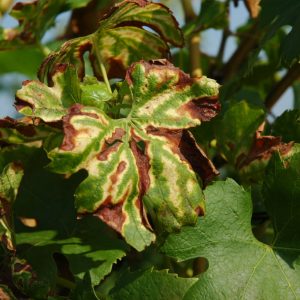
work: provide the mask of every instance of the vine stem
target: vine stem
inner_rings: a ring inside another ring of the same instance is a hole
[[[295,63],[289,70],[286,74],[287,75],[283,76],[281,80],[277,82],[277,83],[272,89],[266,98],[265,103],[266,108],[270,111],[273,106],[275,105],[282,95],[293,83],[295,81],[299,78],[300,78],[300,63]]]
[[[202,75],[202,71],[200,61],[201,54],[199,46],[200,44],[200,34],[199,32],[195,32],[189,37],[188,44],[191,69],[192,78],[193,77],[201,77]],[[186,23],[194,20],[197,16],[194,11],[191,1],[192,0],[182,0],[182,5],[185,15],[185,19]]]
[[[96,39],[97,36],[95,34],[95,39],[94,37],[93,42],[95,46],[95,51],[96,55],[99,65],[101,73],[102,76],[108,90],[112,95],[112,92],[108,78],[106,70],[100,55]]]

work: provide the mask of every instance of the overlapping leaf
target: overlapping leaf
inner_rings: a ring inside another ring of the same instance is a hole
[[[83,83],[79,82],[75,68],[73,66],[66,64],[56,65],[55,73],[52,76],[53,86],[49,86],[37,80],[32,80],[24,81],[22,89],[18,90],[16,94],[16,106],[19,112],[25,115],[30,116],[38,117],[47,122],[51,122],[60,121],[67,112],[69,107],[70,107],[74,104],[79,103],[86,105],[90,105],[104,109],[104,102],[110,99],[113,96],[104,83],[98,81],[92,77],[86,77]]]
[[[130,272],[126,272],[120,279],[116,284],[109,297],[109,299],[116,300],[121,299],[125,300],[138,299],[153,300],[151,299],[160,300],[182,300],[186,292],[198,279],[192,278],[180,278],[175,274],[171,274],[166,271],[154,271],[148,270],[146,271]]]
[[[84,61],[83,56],[85,52],[89,51],[89,56],[96,78],[102,78],[102,72],[100,66],[103,62],[109,77],[123,77],[127,68],[134,62],[144,59],[144,60],[167,57],[169,53],[168,43],[178,46],[182,45],[183,41],[181,32],[176,21],[167,7],[162,4],[154,3],[143,0],[125,0],[120,3],[115,5],[107,16],[100,23],[99,29],[93,34],[71,40],[62,45],[61,49],[49,55],[42,65],[39,74],[40,79],[43,81],[47,74],[50,79],[55,69],[56,64],[66,63],[70,63],[76,66],[80,78],[84,77]],[[154,30],[157,34],[151,32],[144,29],[143,26],[147,26]]]
[[[193,228],[186,228],[179,234],[170,236],[163,248],[164,252],[173,257],[184,260],[201,256],[207,258],[209,263],[208,270],[200,276],[198,281],[187,293],[184,299],[297,299],[300,295],[299,282],[300,278],[299,209],[299,161],[299,152],[298,158],[289,162],[294,166],[286,169],[282,163],[279,178],[275,165],[269,176],[274,179],[278,178],[276,182],[268,180],[268,201],[273,224],[275,229],[275,237],[271,246],[264,244],[254,238],[251,227],[252,206],[250,196],[243,188],[230,179],[225,182],[218,182],[207,188],[205,192],[207,203],[207,213],[205,217],[199,219],[197,226]],[[289,185],[285,187],[281,180],[289,173],[288,181]],[[273,195],[269,193],[273,187],[278,187]],[[298,168],[296,182],[294,174],[297,168]]]
[[[54,25],[54,22],[57,14],[75,8],[81,7],[87,4],[90,0],[73,1],[57,0],[50,1],[44,0],[35,0],[27,3],[19,2],[15,4],[11,12],[11,16],[15,18],[19,21],[19,26],[15,28],[4,29],[0,34],[0,50],[7,50],[21,47],[34,44],[39,44],[41,39],[47,30]]]
[[[97,216],[121,233],[129,244],[140,250],[151,243],[155,238],[145,212],[150,213],[152,222],[163,231],[171,231],[179,229],[183,224],[194,224],[199,213],[203,213],[204,208],[202,192],[195,173],[199,174],[204,182],[208,181],[217,173],[212,164],[195,142],[191,134],[184,130],[197,125],[214,117],[220,108],[216,96],[218,92],[218,84],[213,80],[203,77],[199,79],[192,79],[186,74],[165,61],[146,62],[142,61],[133,65],[129,70],[120,92],[123,97],[120,101],[132,103],[132,108],[126,118],[114,120],[110,118],[97,108],[74,105],[63,119],[64,127],[64,139],[62,145],[50,151],[48,156],[52,161],[49,168],[60,173],[72,173],[85,168],[89,174],[76,191],[76,205],[80,214],[91,213]]]
[[[298,37],[300,33],[300,21],[298,16],[298,12],[300,8],[300,4],[298,0],[289,0],[285,1],[275,0],[262,0],[261,3],[262,10],[260,16],[262,26],[267,26],[268,29],[266,34],[263,39],[262,44],[263,44],[271,38],[272,38],[277,31],[283,26],[287,25],[292,26],[292,30],[288,33],[281,45],[281,50],[282,58],[283,62],[290,65],[295,62],[298,62],[300,58],[300,43]]]
[[[56,265],[53,255],[58,253],[66,257],[72,275],[76,282],[81,280],[86,272],[90,272],[92,284],[98,284],[102,278],[110,272],[113,265],[126,254],[127,247],[125,242],[119,239],[116,234],[98,219],[94,217],[77,220],[74,205],[74,190],[84,177],[82,173],[76,174],[67,179],[60,175],[51,173],[44,168],[48,160],[43,150],[39,149],[34,154],[26,165],[25,172],[14,207],[17,251],[18,258],[13,265],[13,277],[19,288],[26,294],[38,299],[45,299],[45,295],[55,287],[58,274],[62,268],[60,264]],[[23,226],[26,219],[35,220],[33,227]],[[45,294],[42,296],[35,296]]]
[[[33,120],[27,117],[16,120],[9,117],[4,118],[0,120],[0,142],[3,142],[7,144],[11,144],[18,145],[31,142],[44,140],[52,133],[57,132],[58,130],[45,124],[39,122],[39,120]]]

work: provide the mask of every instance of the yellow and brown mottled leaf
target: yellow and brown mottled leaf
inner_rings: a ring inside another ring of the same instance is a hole
[[[88,175],[76,191],[76,204],[79,215],[92,214],[98,217],[124,236],[126,241],[140,251],[155,239],[154,229],[165,233],[179,230],[181,226],[195,224],[198,214],[204,214],[203,194],[196,173],[205,183],[217,174],[217,172],[202,150],[198,147],[188,129],[211,119],[218,113],[220,106],[217,99],[218,85],[215,81],[207,78],[192,78],[166,61],[160,60],[149,62],[142,61],[132,65],[128,71],[120,92],[122,102],[131,101],[132,109],[126,117],[113,120],[96,107],[87,107],[77,104],[71,107],[68,114],[63,118],[64,138],[60,147],[51,150],[48,155],[52,161],[49,167],[56,172],[68,174],[76,172],[81,169],[87,169]]]
[[[100,64],[103,63],[107,71],[109,77],[119,78],[124,76],[126,70],[132,63],[143,59],[147,60],[169,56],[169,48],[168,43],[177,46],[183,46],[183,37],[177,22],[167,7],[159,3],[154,3],[144,0],[125,0],[113,6],[109,13],[101,21],[98,30],[94,33],[84,37],[75,38],[64,43],[58,51],[54,52],[47,57],[40,68],[39,77],[43,81],[47,75],[50,81],[57,64],[66,63],[70,63],[76,66],[80,78],[84,77],[85,68],[83,55],[88,52],[95,76],[102,79],[102,73],[100,69]],[[151,31],[146,30],[145,25],[153,30]]]

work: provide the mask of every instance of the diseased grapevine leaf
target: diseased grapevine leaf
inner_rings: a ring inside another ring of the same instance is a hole
[[[195,224],[198,214],[204,211],[203,196],[195,172],[199,174],[204,183],[216,175],[217,171],[201,149],[197,146],[192,136],[186,129],[198,125],[203,121],[207,121],[216,115],[220,108],[217,98],[218,84],[213,80],[207,78],[193,79],[166,61],[142,62],[133,65],[128,71],[120,93],[123,98],[121,102],[132,102],[132,108],[126,118],[114,120],[110,118],[97,108],[74,105],[63,119],[64,139],[60,147],[51,150],[48,155],[52,161],[49,167],[55,172],[69,174],[85,168],[90,175],[81,183],[76,192],[76,205],[80,215],[90,213],[97,216],[123,235],[128,243],[140,251],[155,239],[152,228],[147,219],[147,212],[151,215],[152,221],[159,230],[169,232],[177,230],[184,224]]]
[[[47,138],[50,134],[58,132],[58,129],[45,125],[47,124],[40,123],[40,120],[33,120],[27,117],[20,119],[16,120],[9,117],[4,118],[0,120],[0,142],[5,142],[3,143],[18,145],[37,141],[41,141]]]
[[[185,296],[185,300],[201,299],[295,299],[300,297],[299,281],[300,277],[300,264],[299,257],[300,253],[299,220],[299,179],[299,154],[298,159],[290,163],[294,166],[284,171],[286,175],[293,176],[289,171],[298,169],[298,175],[295,184],[295,177],[291,178],[287,187],[281,190],[284,184],[278,178],[277,185],[277,191],[283,191],[273,197],[269,196],[269,204],[277,209],[267,209],[271,214],[272,221],[275,231],[275,238],[271,245],[263,244],[254,238],[251,226],[252,206],[250,194],[232,180],[228,179],[224,182],[217,182],[207,188],[205,192],[207,207],[207,212],[205,216],[200,218],[196,228],[184,228],[181,233],[170,235],[162,249],[165,253],[180,260],[184,260],[199,257],[207,257],[209,264],[208,270],[200,276],[198,282],[194,284]],[[272,171],[271,178],[277,178],[276,173]]]
[[[23,168],[19,165],[15,163],[9,163],[3,170],[0,175],[0,242],[5,251],[15,253],[15,245],[13,224],[12,217],[12,207],[16,198],[18,190],[21,180],[23,176]]]
[[[19,21],[19,26],[15,28],[10,28],[2,30],[0,37],[0,50],[6,50],[19,48],[30,45],[39,44],[46,31],[55,24],[55,18],[60,13],[75,8],[82,7],[92,0],[75,1],[61,0],[55,0],[51,1],[43,0],[35,0],[26,3],[22,2],[17,2],[12,9],[10,14]]]
[[[176,275],[178,274],[172,274],[165,271],[141,270],[143,271],[132,272],[127,272],[121,277],[119,281],[111,292],[109,299],[116,300],[121,299],[125,300],[138,299],[153,300],[151,299],[160,300],[178,300],[183,299],[186,292],[197,280],[196,278],[181,278]]]
[[[175,19],[168,8],[162,4],[154,3],[144,0],[125,0],[120,3],[116,4],[107,15],[100,23],[99,29],[94,33],[90,35],[73,39],[68,41],[57,51],[49,55],[44,61],[39,72],[39,77],[43,82],[47,74],[50,82],[57,64],[66,63],[70,63],[76,66],[80,78],[84,78],[84,68],[85,70],[83,55],[88,51],[94,73],[97,78],[102,78],[102,72],[99,64],[103,63],[109,77],[123,77],[127,68],[133,63],[142,59],[148,60],[169,56],[169,48],[167,42],[177,46],[182,46],[183,42],[182,34]],[[151,28],[156,34],[144,29],[144,26]]]
[[[55,72],[52,77],[53,86],[49,86],[37,80],[24,81],[22,89],[18,90],[16,94],[16,107],[19,112],[27,116],[39,117],[46,122],[53,122],[61,120],[64,115],[67,114],[68,108],[74,104],[79,103],[86,105],[90,105],[104,109],[104,102],[110,99],[112,95],[108,90],[105,84],[92,77],[87,77],[83,83],[79,82],[74,66],[65,64],[56,65]]]

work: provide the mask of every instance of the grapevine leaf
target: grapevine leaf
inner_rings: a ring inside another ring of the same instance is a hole
[[[17,252],[19,257],[26,262],[18,262],[14,277],[23,279],[24,290],[30,290],[30,282],[31,275],[36,273],[36,277],[43,287],[54,287],[57,274],[57,268],[53,256],[54,252],[63,254],[67,259],[74,276],[78,280],[82,279],[85,273],[89,270],[94,286],[107,274],[111,271],[112,266],[116,261],[124,256],[127,249],[126,244],[115,236],[114,232],[110,231],[99,219],[92,217],[77,221],[74,205],[74,191],[78,184],[83,178],[82,174],[75,174],[66,180],[60,175],[51,173],[44,168],[48,161],[43,151],[39,150],[32,158],[25,171],[25,175],[21,184],[15,206],[17,241]],[[22,219],[35,219],[35,226],[30,228],[21,223]],[[30,265],[30,270],[24,266]]]
[[[184,224],[194,224],[198,213],[204,210],[202,193],[195,172],[199,174],[205,183],[218,173],[203,152],[196,144],[191,134],[184,130],[197,125],[214,117],[220,108],[217,98],[218,84],[213,80],[207,78],[193,79],[166,61],[142,62],[133,65],[128,71],[120,93],[123,97],[122,102],[132,101],[132,108],[127,117],[115,120],[109,118],[99,109],[75,105],[69,109],[69,114],[63,118],[65,136],[61,146],[50,151],[48,156],[52,161],[49,167],[56,172],[69,174],[85,168],[89,174],[76,191],[76,206],[80,214],[93,213],[123,235],[129,244],[140,250],[151,243],[155,237],[146,215],[147,210],[156,226],[163,231],[177,230]]]
[[[232,105],[225,113],[223,117],[215,122],[215,132],[217,139],[218,145],[225,156],[228,160],[230,162],[234,165],[238,157],[243,153],[248,153],[251,146],[252,140],[259,125],[263,122],[265,113],[263,109],[255,106],[250,105],[245,101],[241,101],[237,103]]]
[[[278,152],[273,156],[267,168],[263,188],[263,193],[268,213],[269,213],[272,219],[275,233],[274,245],[278,248],[280,255],[288,261],[290,259],[289,263],[291,267],[295,266],[295,271],[298,271],[298,279],[300,276],[300,263],[299,265],[300,242],[299,228],[300,224],[300,168],[300,144],[295,144],[291,151],[287,155],[281,156]],[[299,279],[298,280],[298,286],[296,286],[295,294],[299,297],[300,293]],[[298,265],[293,265],[293,259],[295,259],[295,263],[298,263]]]
[[[262,26],[267,26],[267,32],[264,37],[262,41],[262,46],[270,39],[271,39],[282,26],[289,25],[293,28],[287,35],[281,44],[281,58],[283,62],[289,65],[295,62],[298,62],[300,58],[300,43],[298,37],[300,33],[300,21],[298,17],[298,12],[300,9],[300,4],[298,0],[289,0],[285,1],[277,0],[262,0],[261,5],[260,22]]]
[[[111,292],[110,299],[114,300],[121,299],[127,300],[132,299],[138,299],[153,300],[151,299],[159,300],[163,300],[174,299],[178,300],[183,299],[185,294],[190,287],[198,280],[194,278],[180,278],[175,274],[171,274],[166,271],[160,271],[146,270],[148,271],[141,270],[143,271],[132,272],[126,272],[117,283],[115,287]]]
[[[55,72],[52,77],[53,86],[49,86],[37,80],[24,81],[22,89],[18,90],[16,94],[16,107],[19,112],[27,116],[32,116],[41,118],[46,122],[52,122],[59,121],[67,112],[69,107],[76,103],[95,106],[96,107],[103,108],[103,103],[111,98],[112,96],[104,83],[88,78],[81,84],[78,79],[75,68],[71,65],[66,64],[56,65]]]
[[[84,277],[82,281],[77,284],[76,288],[72,291],[71,298],[71,299],[78,300],[99,300],[99,299],[96,294],[91,281],[91,277],[89,272],[87,272]]]
[[[125,255],[126,246],[123,242],[119,240],[108,231],[106,226],[96,218],[90,217],[77,222],[75,230],[69,237],[63,238],[58,238],[56,231],[38,231],[26,233],[21,233],[17,234],[17,244],[19,252],[19,256],[24,257],[31,265],[40,280],[48,281],[49,285],[53,287],[57,275],[57,271],[53,256],[54,253],[62,253],[67,259],[72,273],[77,280],[83,279],[86,272],[90,272],[92,285],[98,284],[106,275],[110,273],[113,265],[115,263]]]
[[[207,188],[205,192],[207,207],[206,217],[199,218],[197,226],[193,228],[184,228],[181,233],[170,235],[163,247],[163,251],[169,255],[180,260],[184,260],[201,256],[207,258],[209,263],[208,270],[200,276],[198,281],[187,293],[184,299],[271,299],[294,299],[300,296],[299,282],[300,278],[299,249],[299,206],[298,195],[292,196],[295,191],[299,194],[299,190],[292,179],[287,192],[282,194],[287,201],[283,202],[281,197],[272,197],[272,206],[278,207],[272,216],[272,221],[276,231],[276,235],[272,245],[267,245],[256,240],[252,233],[251,224],[252,206],[250,194],[232,180],[228,179],[224,182],[217,182]],[[278,216],[282,222],[277,222]],[[290,215],[291,210],[295,215]],[[287,224],[290,231],[286,228]]]
[[[91,0],[73,1],[64,0],[64,1],[55,0],[50,2],[46,0],[35,0],[27,3],[19,2],[14,5],[10,14],[19,21],[19,27],[4,29],[1,36],[0,43],[0,50],[7,50],[19,48],[29,45],[38,44],[48,29],[53,26],[57,15],[62,12],[75,8],[81,7],[87,4]]]
[[[252,146],[247,154],[243,153],[237,158],[237,164],[236,162],[237,167],[241,169],[246,166],[257,160],[265,161],[267,163],[271,157],[274,152],[279,151],[283,155],[287,154],[291,150],[293,143],[286,144],[281,141],[281,137],[271,136],[265,136],[261,134],[264,128],[264,123],[256,132],[253,141]]]
[[[21,119],[16,120],[9,117],[4,118],[0,120],[0,141],[9,144],[15,144],[15,145],[37,141],[45,140],[50,134],[59,131],[56,129],[51,127],[44,124],[40,124],[39,120],[34,121],[30,118],[25,117]]]
[[[18,190],[21,180],[23,176],[23,170],[21,166],[15,163],[11,163],[6,166],[0,175],[0,239],[1,243],[5,250],[10,252],[14,252],[15,250],[14,234],[12,216],[12,207],[16,198]]]
[[[126,69],[134,62],[144,59],[146,60],[169,56],[169,51],[168,42],[176,46],[182,46],[183,40],[181,32],[175,19],[168,8],[162,4],[149,2],[145,0],[125,0],[120,3],[116,4],[107,15],[100,23],[99,29],[93,34],[68,41],[57,51],[49,55],[44,61],[39,72],[39,77],[42,82],[47,74],[50,81],[56,65],[67,62],[76,66],[80,78],[84,78],[84,61],[83,56],[85,52],[89,51],[89,58],[91,62],[95,76],[102,79],[102,72],[100,66],[103,63],[109,77],[123,77]],[[157,35],[144,29],[144,25],[155,31]]]
[[[282,137],[283,141],[287,142],[291,141],[300,142],[300,110],[298,109],[297,109],[289,111],[285,111],[282,115],[277,118],[272,126],[272,133],[273,135],[277,135]]]

